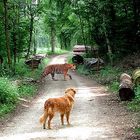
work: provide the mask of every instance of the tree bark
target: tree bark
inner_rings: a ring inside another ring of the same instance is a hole
[[[10,45],[10,40],[8,26],[8,11],[7,4],[7,0],[3,0],[4,6],[4,18],[5,24],[4,22],[5,28],[5,34],[6,42],[5,46],[7,51],[7,56],[9,68],[11,65],[11,61],[12,63],[11,58]]]
[[[50,32],[51,36],[50,34],[51,38],[51,43],[50,41],[51,47],[51,52],[54,53],[55,51],[56,41],[55,36],[56,38],[55,32],[55,28],[53,23],[51,26],[51,34]]]
[[[134,22],[134,28],[133,29],[135,34],[134,38],[134,42],[136,43],[140,41],[138,41],[139,39],[139,33],[138,35],[139,30],[140,16],[140,1],[138,0],[132,0],[133,2],[133,8],[134,18],[133,16]]]
[[[27,60],[29,57],[29,56],[31,49],[32,42],[33,28],[34,18],[32,12],[30,15],[30,22],[29,35],[29,41],[27,53],[26,58]]]
[[[123,73],[120,78],[119,94],[120,100],[123,101],[128,101],[132,100],[135,96],[134,90],[133,89],[133,85],[131,76],[125,73]]]
[[[108,50],[108,55],[110,60],[110,64],[113,65],[113,58],[112,49],[110,43],[110,42],[107,31],[106,26],[105,20],[105,16],[103,14],[103,25],[105,37]]]

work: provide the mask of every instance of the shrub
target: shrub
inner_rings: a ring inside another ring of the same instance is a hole
[[[12,111],[16,106],[12,104],[0,104],[0,118],[4,117],[5,115],[6,114]]]
[[[15,71],[16,73],[15,74],[19,76],[29,76],[29,75],[31,71],[32,70],[28,68],[28,66],[23,62],[26,60],[22,59],[18,62],[20,63],[17,63],[15,67]]]
[[[17,102],[18,96],[17,89],[8,79],[4,78],[0,78],[0,104],[12,104],[10,103],[15,104]]]
[[[20,97],[27,97],[35,95],[35,94],[37,91],[37,87],[34,85],[27,84],[23,84],[18,87],[18,92]]]
[[[140,85],[138,86],[136,86],[134,90],[135,90],[136,97],[134,98],[140,101]]]
[[[137,86],[134,88],[135,94],[136,95],[134,100],[132,102],[128,103],[128,109],[130,109],[132,111],[140,111],[140,104],[139,106],[140,102],[140,85],[138,86]]]
[[[116,92],[114,93],[118,92],[119,88],[119,82],[118,81],[114,81],[108,86],[110,91],[112,92]]]

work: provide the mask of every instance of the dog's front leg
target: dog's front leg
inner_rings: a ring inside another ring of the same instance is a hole
[[[66,115],[67,125],[70,125],[69,119],[70,113],[71,112],[67,112]]]
[[[64,125],[64,114],[61,114],[61,124]]]

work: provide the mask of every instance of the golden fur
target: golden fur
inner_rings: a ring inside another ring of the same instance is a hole
[[[67,63],[63,64],[55,64],[49,65],[46,67],[45,68],[41,76],[41,82],[43,78],[44,79],[48,74],[51,74],[53,80],[55,80],[54,77],[55,73],[59,74],[63,74],[64,76],[64,80],[66,80],[66,75],[67,77],[68,75],[71,80],[72,78],[70,74],[68,74],[68,70],[70,69],[75,70],[76,69],[76,65],[74,64],[70,64]]]
[[[43,125],[44,130],[45,128],[45,126],[47,118],[48,118],[48,129],[51,129],[51,121],[54,116],[56,112],[59,112],[61,117],[61,122],[63,126],[64,124],[64,115],[66,115],[67,124],[70,125],[69,119],[70,113],[74,103],[74,97],[76,93],[76,90],[73,88],[69,88],[65,90],[65,95],[63,97],[55,98],[50,98],[47,100],[46,101],[44,105],[44,112],[42,116],[40,118],[40,123],[44,124]]]

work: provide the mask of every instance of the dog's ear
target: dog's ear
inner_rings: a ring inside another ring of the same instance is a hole
[[[65,93],[68,93],[70,89],[68,87],[65,91]]]
[[[69,91],[73,91],[75,95],[76,93],[76,92],[75,88],[67,88],[65,91],[65,93],[68,93]]]
[[[76,93],[76,89],[75,88],[71,88],[71,89],[74,93],[75,95]]]

